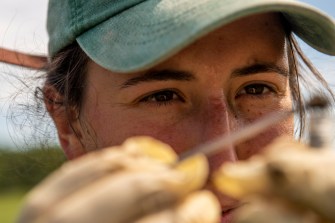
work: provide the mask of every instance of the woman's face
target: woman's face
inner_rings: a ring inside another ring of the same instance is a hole
[[[144,72],[125,74],[114,73],[105,69],[93,62],[88,62],[87,83],[80,119],[85,129],[80,130],[81,139],[87,151],[120,144],[128,137],[139,135],[149,135],[169,144],[179,153],[185,152],[197,145],[237,130],[270,113],[288,109],[292,107],[288,78],[289,73],[287,51],[284,32],[277,14],[262,14],[237,21],[218,30],[202,38],[181,52],[151,69]],[[211,167],[215,169],[227,160],[246,159],[258,152],[275,137],[286,134],[293,136],[293,120],[289,119],[275,125],[253,139],[235,146],[229,151],[223,152],[211,158]]]
[[[105,69],[90,60],[88,64],[87,75],[87,83],[80,115],[79,135],[86,151],[98,149],[120,144],[130,136],[145,135],[152,136],[171,145],[177,153],[182,153],[198,145],[242,128],[267,114],[293,108],[289,86],[289,73],[287,51],[285,36],[279,17],[275,14],[262,14],[237,21],[221,28],[204,37],[176,55],[149,70],[143,72],[127,74],[115,73]],[[235,146],[228,150],[211,158],[211,168],[218,168],[224,161],[243,160],[257,153],[274,138],[280,135],[293,135],[293,120],[289,119],[275,125],[253,139]]]

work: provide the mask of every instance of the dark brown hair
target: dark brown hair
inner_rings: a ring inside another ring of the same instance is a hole
[[[77,43],[75,42],[64,49],[53,58],[47,69],[48,71],[47,73],[45,85],[53,86],[63,97],[63,101],[51,101],[54,103],[60,104],[60,105],[77,109],[79,112],[82,102],[82,97],[83,93],[86,83],[86,66],[89,60],[88,56],[84,53]]]
[[[289,49],[289,63],[291,75],[290,78],[290,87],[294,104],[294,109],[298,111],[299,123],[299,127],[295,130],[300,139],[303,135],[306,127],[306,120],[308,114],[306,110],[306,102],[310,100],[312,97],[316,96],[324,98],[328,101],[328,104],[333,105],[335,101],[335,96],[327,82],[323,77],[319,71],[314,67],[312,63],[303,52],[293,34],[289,33],[288,37]],[[304,91],[304,96],[302,91]]]

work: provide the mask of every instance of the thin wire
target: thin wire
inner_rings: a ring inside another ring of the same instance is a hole
[[[204,154],[208,157],[213,155],[219,152],[230,148],[230,146],[240,143],[258,135],[259,134],[275,124],[286,119],[292,115],[297,111],[295,110],[288,110],[290,111],[276,112],[272,113],[261,119],[247,126],[240,130],[233,133],[224,135],[212,141],[205,143],[190,150],[184,153],[179,156],[179,160],[182,160],[193,155],[200,153]],[[307,103],[306,110],[318,108],[324,108],[328,106],[328,102],[324,99],[319,97],[311,98],[311,102]]]

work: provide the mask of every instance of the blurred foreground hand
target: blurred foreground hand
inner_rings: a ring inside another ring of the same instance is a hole
[[[335,154],[333,150],[329,149],[313,149],[296,142],[291,141],[290,139],[283,138],[277,140],[266,150],[265,154],[256,156],[245,162],[240,162],[233,164],[226,164],[217,172],[213,178],[215,185],[224,193],[241,200],[244,200],[246,204],[236,213],[236,222],[243,223],[318,223],[335,222],[335,175],[333,171],[335,170]]]
[[[65,164],[29,193],[19,219],[19,223],[45,223],[50,222],[73,223],[90,223],[94,222],[101,223],[128,223],[132,222],[141,223],[212,223],[219,222],[221,212],[219,203],[212,193],[201,189],[206,183],[208,176],[208,164],[205,156],[200,155],[192,157],[176,165],[177,157],[173,150],[167,145],[147,137],[138,137],[127,140],[123,145],[91,153]]]
[[[220,222],[221,209],[218,201],[211,192],[203,190],[209,176],[207,160],[205,156],[199,155],[193,156],[177,164],[177,156],[169,146],[147,137],[138,137],[127,140],[123,145],[91,153],[64,165],[33,190],[28,196],[20,217],[19,222],[23,223],[38,222],[86,223],[90,222],[105,223],[133,223],[211,223]],[[335,222],[335,176],[332,171],[335,167],[335,156],[334,151],[328,149],[314,150],[302,144],[284,138],[276,141],[266,149],[264,154],[253,157],[247,161],[226,164],[218,171],[210,177],[218,189],[225,194],[244,201],[246,204],[237,211],[235,222],[242,223],[320,223]]]

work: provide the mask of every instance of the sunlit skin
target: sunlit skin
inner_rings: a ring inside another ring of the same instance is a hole
[[[267,114],[293,108],[288,77],[289,71],[285,36],[278,14],[263,14],[240,20],[219,29],[202,38],[174,56],[147,71],[128,74],[118,74],[105,69],[93,62],[89,62],[87,72],[87,83],[84,98],[79,117],[73,124],[79,134],[75,135],[71,131],[66,134],[62,134],[62,129],[55,119],[62,146],[70,160],[89,151],[120,144],[128,137],[139,135],[149,135],[169,144],[180,154],[200,144],[237,130]],[[214,156],[209,159],[211,170],[217,169],[222,163],[247,159],[253,155],[260,152],[264,146],[280,135],[286,135],[293,136],[293,119],[287,119],[247,142],[234,146]],[[220,196],[220,201],[224,211],[237,205],[233,200]],[[225,223],[230,220],[226,217]]]

